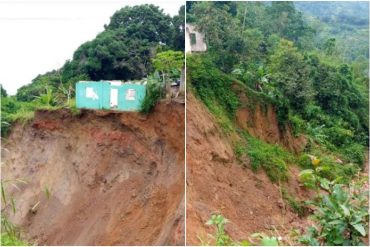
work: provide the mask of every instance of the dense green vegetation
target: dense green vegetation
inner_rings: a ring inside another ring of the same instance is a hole
[[[336,54],[340,54],[346,61],[354,61],[357,59],[369,59],[369,52],[368,48],[369,38],[369,30],[368,28],[369,18],[368,14],[369,10],[369,6],[368,2],[359,2],[318,2],[314,4],[310,2],[295,2],[296,8],[304,13],[305,20],[316,30],[317,34],[315,41],[319,47],[325,45],[326,41],[331,40],[334,38],[335,46],[333,50]]]
[[[363,167],[368,140],[368,103],[368,52],[368,40],[363,30],[368,29],[368,13],[363,11],[355,11],[360,4],[368,7],[368,3],[355,4],[351,8],[351,3],[308,3],[278,2],[187,2],[187,20],[196,25],[205,35],[208,51],[202,54],[194,54],[187,56],[187,80],[190,88],[215,116],[220,126],[226,134],[238,135],[241,141],[234,143],[236,156],[243,162],[243,155],[249,156],[251,170],[264,169],[273,182],[288,180],[287,165],[296,164],[305,169],[300,178],[316,176],[310,188],[317,186],[317,177],[331,185],[327,188],[327,196],[319,195],[311,206],[318,210],[314,215],[316,224],[302,243],[309,244],[337,244],[358,245],[368,228],[368,214],[364,213],[364,203],[369,199],[365,196],[358,199],[353,189],[348,189],[349,185]],[[276,110],[281,133],[292,128],[294,136],[305,135],[308,143],[302,153],[291,154],[282,147],[266,143],[239,129],[235,123],[235,111],[245,102],[238,97],[243,94],[248,98],[248,108],[253,109],[258,104],[264,109],[267,104],[272,104]],[[306,213],[305,206],[284,190],[283,197],[292,209],[302,216]],[[330,229],[325,223],[334,215],[340,215],[341,221],[331,222]],[[350,217],[344,210],[342,206],[349,207]],[[344,205],[343,200],[347,203],[352,200],[354,206]],[[336,194],[346,195],[347,199],[339,198]],[[350,42],[347,37],[353,37],[354,41]],[[329,232],[322,231],[322,227],[327,228]],[[300,181],[306,185],[311,181]],[[351,49],[352,43],[357,49]],[[305,12],[300,12],[295,5]],[[340,25],[334,26],[338,20]],[[357,206],[356,201],[362,202]],[[319,191],[325,190],[321,186]],[[351,237],[346,236],[349,231]]]
[[[289,163],[293,163],[294,159],[293,155],[280,146],[279,145],[269,144],[266,143],[257,138],[251,136],[245,131],[241,131],[241,135],[244,139],[242,142],[235,145],[235,153],[238,158],[245,154],[250,158],[251,163],[251,167],[255,172],[262,167],[266,172],[266,173],[273,182],[284,181],[288,179],[287,168]]]
[[[336,152],[347,161],[361,165],[364,160],[364,147],[368,145],[368,80],[367,75],[355,73],[356,63],[342,63],[342,58],[338,55],[325,55],[324,48],[316,47],[314,41],[315,30],[305,22],[301,13],[296,10],[292,2],[274,2],[270,5],[262,3],[242,2],[212,3],[204,2],[200,3],[190,2],[187,8],[189,19],[195,22],[200,30],[204,33],[209,50],[206,54],[189,56],[187,63],[191,83],[197,94],[212,111],[215,105],[221,107],[231,120],[233,119],[235,111],[239,104],[236,94],[230,89],[231,83],[237,80],[263,97],[268,98],[277,106],[279,119],[283,127],[285,122],[291,124],[294,128],[295,134],[303,133],[312,137],[313,144],[307,148],[314,148],[314,143],[319,143],[329,151]]]
[[[83,79],[100,80],[122,80],[141,79],[154,71],[151,60],[158,52],[165,51],[170,49],[183,51],[184,43],[184,7],[181,8],[178,15],[172,18],[166,14],[159,7],[152,5],[146,4],[131,7],[127,6],[119,10],[112,16],[109,24],[104,26],[104,31],[98,34],[96,38],[83,44],[74,52],[72,60],[66,62],[63,67],[36,77],[31,84],[21,87],[17,93],[17,99],[21,101],[29,101],[44,92],[45,85],[54,89],[58,88],[61,84],[68,88],[70,84],[74,85],[75,82]]]

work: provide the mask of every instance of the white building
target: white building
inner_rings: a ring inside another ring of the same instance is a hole
[[[190,24],[186,24],[185,46],[185,52],[188,53],[200,52],[204,52],[207,50],[207,46],[204,39],[204,34],[197,31],[195,26]]]

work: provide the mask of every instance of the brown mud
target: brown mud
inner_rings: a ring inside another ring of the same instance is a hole
[[[184,105],[175,102],[169,103],[161,102],[149,116],[143,116],[138,113],[117,113],[85,110],[75,116],[68,110],[46,111],[38,111],[32,121],[24,126],[18,124],[13,128],[5,147],[3,154],[2,175],[3,179],[24,179],[27,184],[17,184],[18,188],[8,187],[8,193],[15,198],[17,212],[13,215],[9,210],[10,220],[21,227],[23,235],[26,241],[40,245],[184,245]]]

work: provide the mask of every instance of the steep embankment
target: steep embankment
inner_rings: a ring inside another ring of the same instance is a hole
[[[276,229],[282,234],[293,227],[301,228],[305,221],[292,212],[283,200],[279,186],[272,183],[262,170],[256,173],[247,168],[243,168],[234,155],[232,141],[236,137],[226,136],[218,126],[214,117],[208,112],[207,108],[190,93],[188,93],[187,104],[187,243],[195,245],[201,244],[198,238],[206,239],[206,234],[214,231],[205,225],[212,213],[220,213],[231,221],[226,226],[227,233],[237,240],[247,239],[250,234],[257,232],[265,232]],[[268,125],[270,129],[277,129],[274,113],[267,113],[255,112],[261,116],[266,116],[257,123],[253,117],[248,117],[249,121],[254,121],[255,129],[262,129],[261,125]],[[291,179],[289,183],[289,192],[298,198],[305,198],[308,192],[300,188],[295,180]],[[296,174],[297,170],[291,167],[289,173]],[[246,114],[247,109],[241,109],[239,114]],[[243,118],[238,117],[241,127]]]
[[[236,112],[236,123],[238,127],[247,131],[251,135],[271,144],[277,144],[285,147],[292,152],[297,153],[302,151],[306,145],[307,141],[304,135],[294,136],[292,132],[292,128],[289,124],[285,124],[284,128],[280,127],[275,107],[274,105],[259,99],[260,96],[247,95],[252,94],[252,90],[246,88],[237,83],[233,83],[232,88],[237,95],[241,105]]]
[[[12,188],[7,192],[15,198],[17,211],[10,219],[21,227],[24,236],[29,242],[44,245],[184,245],[184,106],[176,103],[160,103],[147,118],[136,113],[113,113],[85,111],[74,117],[68,110],[50,111],[39,111],[32,122],[24,127],[17,125],[12,131],[4,153],[2,170],[4,179],[23,179],[27,184],[18,184],[19,190]]]

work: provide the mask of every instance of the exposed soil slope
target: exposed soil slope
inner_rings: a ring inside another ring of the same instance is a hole
[[[204,238],[207,233],[213,232],[212,228],[205,225],[212,213],[220,213],[231,221],[226,226],[227,233],[237,240],[247,239],[253,232],[266,232],[275,228],[282,233],[294,227],[301,227],[303,222],[299,217],[288,209],[282,200],[280,191],[278,186],[271,183],[263,171],[254,174],[249,168],[244,168],[239,164],[234,155],[230,137],[224,135],[217,125],[215,120],[203,104],[196,99],[192,94],[188,92],[187,105],[187,234],[187,243],[191,245],[200,245],[198,237]],[[297,198],[304,198],[306,192],[299,188],[298,183],[291,179],[289,187]],[[290,168],[292,173],[297,173],[294,169]]]
[[[253,101],[253,97],[248,97],[246,90],[234,82],[233,89],[236,92],[241,102],[241,106],[236,113],[236,122],[239,127],[248,131],[249,134],[271,144],[278,144],[284,146],[289,150],[297,153],[302,151],[306,145],[307,141],[304,135],[296,136],[293,135],[291,126],[286,123],[283,129],[279,125],[278,118],[274,106],[265,102],[259,102]]]
[[[13,129],[6,147],[8,151],[4,152],[3,178],[8,179],[20,178],[28,182],[24,185],[19,185],[20,190],[13,188],[8,192],[16,198],[17,213],[10,219],[15,223],[20,225],[27,240],[42,245],[184,245],[184,105],[177,103],[162,103],[147,118],[136,113],[111,113],[91,111],[83,111],[79,116],[73,116],[68,110],[50,111],[39,111],[32,122],[25,127],[18,125]],[[46,190],[50,191],[49,199]]]

